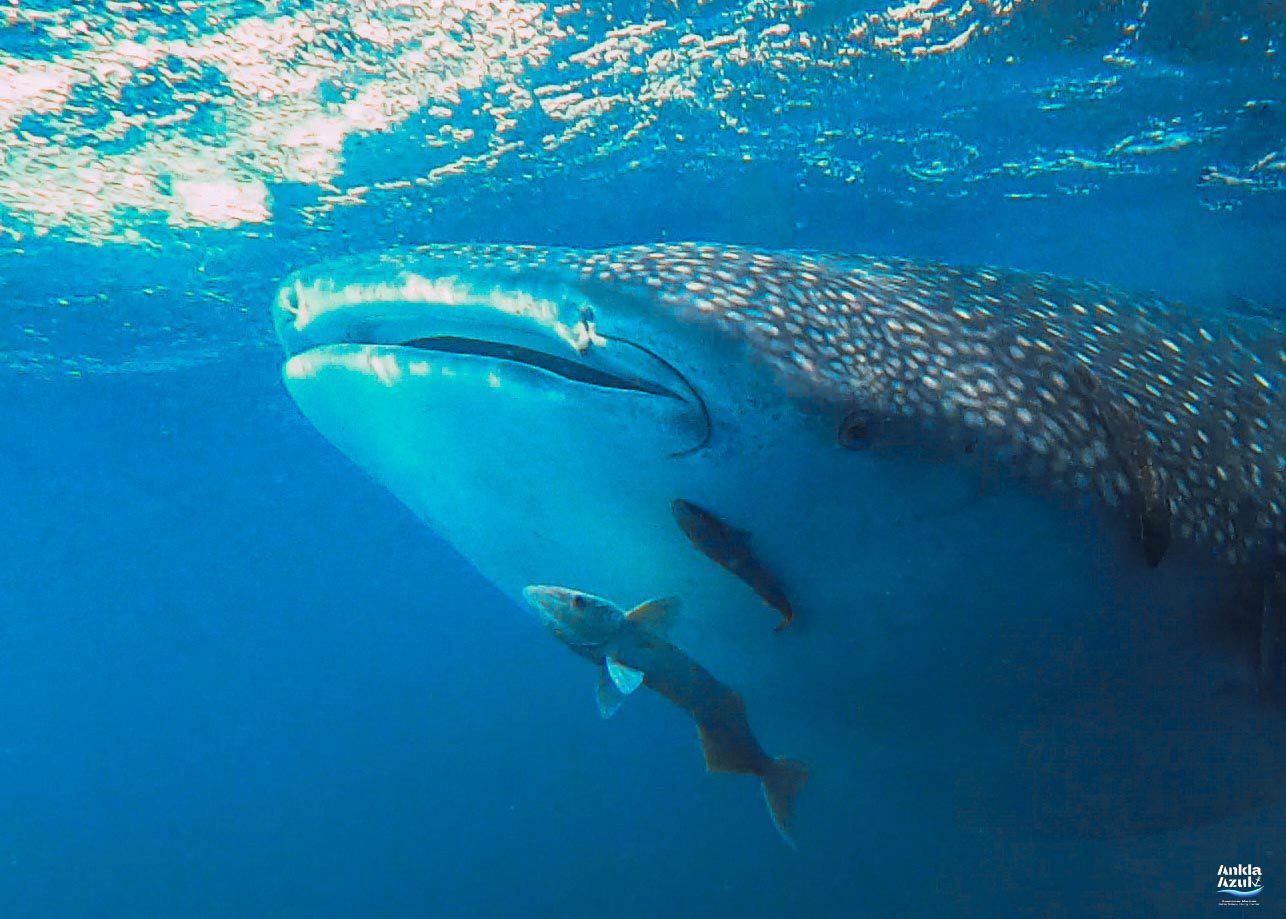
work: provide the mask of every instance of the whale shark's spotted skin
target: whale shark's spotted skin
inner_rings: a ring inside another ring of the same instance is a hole
[[[1131,477],[1109,447],[1109,435],[1076,380],[1075,361],[1087,367],[1101,388],[1136,414],[1171,504],[1175,536],[1206,545],[1231,563],[1254,562],[1283,551],[1286,528],[1286,421],[1278,394],[1286,382],[1286,327],[1266,321],[1204,312],[1148,296],[1129,295],[1104,285],[1008,270],[964,268],[894,259],[761,251],[721,245],[661,244],[594,250],[516,246],[428,246],[413,251],[417,271],[441,261],[489,272],[546,270],[581,286],[592,297],[639,291],[647,299],[744,341],[747,358],[769,360],[787,379],[842,403],[915,421],[942,433],[986,440],[1025,471],[1054,485],[1097,494],[1114,506],[1131,493]]]

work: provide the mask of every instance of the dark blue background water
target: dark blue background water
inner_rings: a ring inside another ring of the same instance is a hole
[[[1271,916],[1286,878],[1286,810],[1279,808],[1192,832],[1118,841],[1015,840],[959,827],[938,813],[889,813],[878,788],[851,806],[851,834],[791,853],[771,831],[752,779],[705,776],[690,723],[655,698],[636,699],[607,724],[594,711],[593,676],[299,418],[281,386],[266,311],[277,280],[310,259],[405,242],[488,239],[579,245],[689,238],[987,262],[1085,276],[1222,307],[1281,307],[1286,226],[1280,190],[1237,197],[1232,209],[1212,209],[1198,160],[1103,184],[1094,194],[1005,199],[1005,188],[911,187],[887,157],[866,163],[875,178],[859,191],[801,174],[799,156],[818,124],[935,130],[947,97],[982,99],[993,73],[971,60],[936,71],[889,71],[886,93],[797,119],[763,118],[764,156],[752,164],[711,136],[704,157],[649,152],[637,171],[609,161],[546,171],[530,179],[408,194],[335,215],[319,230],[291,216],[312,191],[274,186],[279,215],[259,236],[216,231],[163,234],[160,249],[29,239],[0,247],[0,290],[14,322],[0,334],[9,365],[0,387],[0,917],[647,916],[1211,915],[1216,865],[1252,860],[1264,865]],[[1286,136],[1278,107],[1226,134],[1217,155],[1244,165]],[[418,153],[396,136],[353,140],[351,173],[412,170]],[[983,137],[1010,134],[1014,149],[1058,148],[1062,133],[993,115],[974,124]],[[1185,81],[1190,112],[1217,90],[1218,60]],[[1274,85],[1241,87],[1241,97],[1274,95]],[[1019,35],[1045,49],[1038,22]],[[1138,122],[1123,116],[1095,144]]]

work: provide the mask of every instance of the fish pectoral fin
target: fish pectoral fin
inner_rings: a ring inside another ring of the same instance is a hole
[[[621,663],[613,657],[608,657],[605,664],[605,671],[617,690],[627,696],[637,690],[644,680],[644,673]]]
[[[667,635],[674,625],[677,619],[680,603],[678,597],[665,597],[646,601],[627,613],[626,617],[633,622],[646,628],[653,633],[663,637]]]
[[[627,696],[619,691],[613,681],[608,675],[607,670],[603,668],[600,672],[596,695],[597,702],[600,713],[603,719],[609,719],[621,707]]]

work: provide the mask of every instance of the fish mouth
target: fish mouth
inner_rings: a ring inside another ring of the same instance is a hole
[[[707,440],[709,421],[703,400],[689,380],[661,355],[613,328],[613,304],[604,302],[601,290],[591,297],[570,273],[535,269],[500,270],[442,259],[431,252],[409,252],[393,259],[384,255],[374,263],[348,260],[294,273],[278,289],[273,311],[275,330],[287,357],[286,376],[305,374],[329,356],[365,347],[386,363],[403,364],[425,353],[494,363],[500,372],[534,372],[564,384],[670,399],[692,404],[704,416]]]

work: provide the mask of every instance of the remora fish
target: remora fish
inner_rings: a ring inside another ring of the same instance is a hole
[[[626,613],[604,599],[570,589],[548,586],[530,586],[523,591],[527,603],[540,614],[546,628],[568,647],[600,668],[597,696],[600,713],[608,719],[628,695],[644,684],[687,712],[696,723],[708,771],[748,774],[759,778],[773,822],[784,839],[793,846],[790,831],[795,798],[808,776],[803,763],[766,754],[751,731],[743,699],[665,638],[678,601],[671,599],[650,601]]]
[[[596,250],[503,246],[430,246],[355,258],[297,272],[280,287],[274,311],[287,388],[307,418],[516,601],[529,583],[581,584],[601,597],[683,595],[687,610],[679,643],[744,696],[760,729],[788,744],[830,782],[905,779],[912,804],[938,794],[942,810],[1058,832],[1123,833],[1217,818],[1276,793],[1286,772],[1283,710],[1255,702],[1258,673],[1281,666],[1258,614],[1228,615],[1235,579],[1265,581],[1286,533],[1286,427],[1280,394],[1286,382],[1286,331],[1280,323],[1199,310],[1082,281],[996,269],[680,243]],[[761,602],[691,546],[670,515],[675,495],[737,522],[811,627],[783,644],[768,630],[747,629]],[[1162,567],[1148,571],[1132,539],[1131,505],[1169,538]],[[1097,389],[1089,405],[1070,370],[1081,364]]]
[[[751,549],[749,535],[728,525],[710,512],[684,499],[675,499],[670,508],[680,528],[696,548],[716,563],[745,582],[766,603],[781,615],[782,620],[777,627],[777,632],[783,629],[794,619],[794,611],[784,591],[764,565],[759,561]]]

